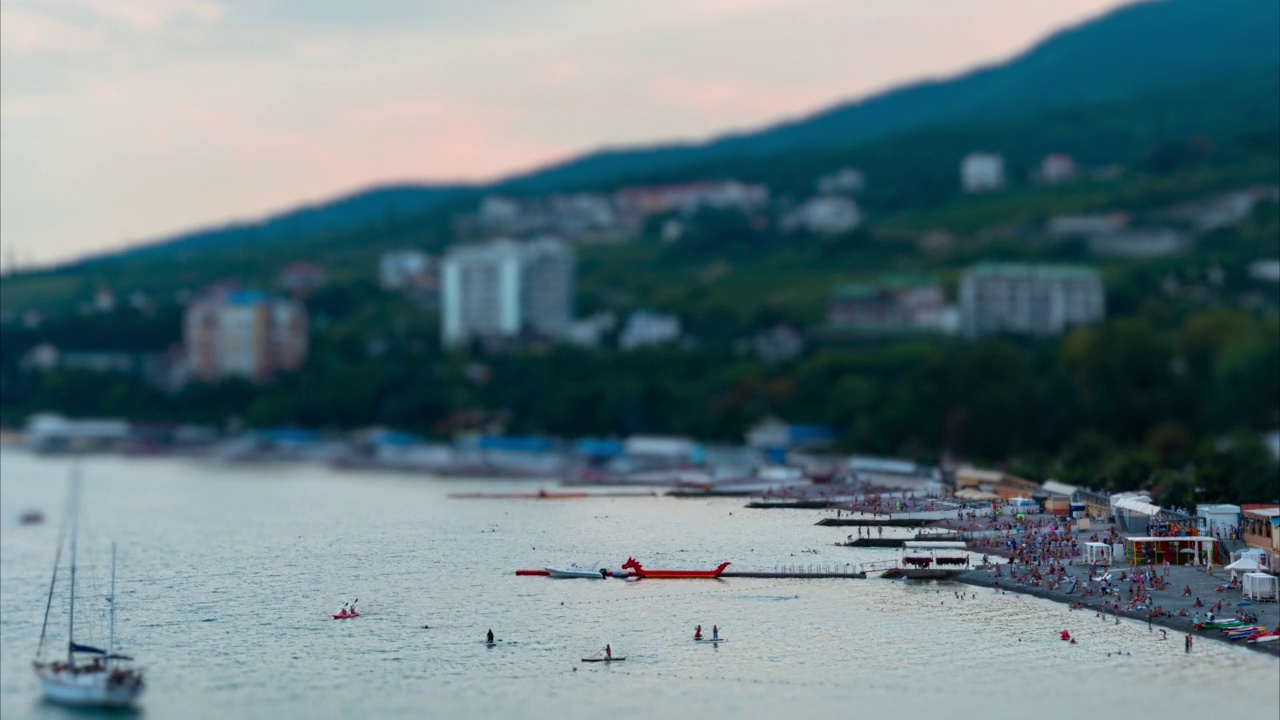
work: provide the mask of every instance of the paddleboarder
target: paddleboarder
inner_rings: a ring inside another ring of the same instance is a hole
[[[605,650],[605,654],[606,660],[611,660],[612,658],[611,648],[609,644],[607,644]]]
[[[494,634],[490,628],[487,633],[486,639],[486,643],[490,644],[494,644]]]
[[[719,639],[718,634],[718,626],[714,625],[713,626],[713,631],[712,640],[714,641]]]
[[[702,632],[700,624],[696,626],[695,631],[694,640],[702,640],[703,636],[702,637]]]

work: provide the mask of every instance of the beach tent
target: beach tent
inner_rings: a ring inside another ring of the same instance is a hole
[[[1261,569],[1255,558],[1246,556],[1239,559],[1224,567],[1225,570],[1244,572],[1256,572]]]
[[[1244,573],[1242,589],[1244,598],[1255,601],[1275,602],[1280,594],[1280,578],[1264,573],[1256,572]]]
[[[1086,542],[1084,549],[1084,563],[1088,565],[1110,565],[1112,560],[1113,553],[1113,549],[1111,545],[1099,542]]]

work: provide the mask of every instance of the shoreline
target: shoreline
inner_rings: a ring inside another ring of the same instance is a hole
[[[1120,610],[1119,615],[1131,620],[1148,621],[1153,626],[1158,626],[1183,634],[1191,632],[1196,640],[1205,639],[1224,643],[1234,647],[1239,647],[1275,657],[1280,657],[1280,642],[1252,643],[1230,640],[1217,631],[1192,630],[1190,617],[1148,617],[1144,611]],[[1045,599],[1069,606],[1073,602],[1081,604],[1085,611],[1101,612],[1106,616],[1113,616],[1114,612],[1103,608],[1103,600],[1098,597],[1083,598],[1063,591],[1013,585],[1008,587],[1002,583],[1000,590]],[[993,581],[997,579],[991,571],[979,568],[970,570],[954,577],[955,581],[977,587],[994,590]],[[1273,623],[1267,622],[1267,618],[1260,617],[1259,622],[1274,630]],[[1007,582],[1008,575],[998,578]],[[1270,611],[1276,611],[1275,605],[1271,604]]]

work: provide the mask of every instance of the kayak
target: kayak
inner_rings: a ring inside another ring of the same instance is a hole
[[[581,661],[584,662],[606,662],[604,663],[612,662],[623,661],[627,658],[623,657],[615,657],[611,658],[582,658]]]
[[[545,576],[549,575],[549,571],[544,569],[540,570],[530,569],[526,569],[522,570],[516,570],[515,573],[518,576]]]
[[[361,615],[358,613],[351,614],[338,614],[332,616],[334,620],[347,619],[355,618]]]

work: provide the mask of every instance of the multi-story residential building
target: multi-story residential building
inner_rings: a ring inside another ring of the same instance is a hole
[[[1057,184],[1074,179],[1077,173],[1077,165],[1071,156],[1061,153],[1053,153],[1044,157],[1037,171],[1038,179],[1047,184]]]
[[[295,296],[304,297],[324,286],[326,278],[323,267],[316,263],[305,261],[297,261],[289,264],[282,269],[279,276],[279,283],[282,288]]]
[[[1005,184],[1005,173],[1004,158],[998,154],[980,153],[971,153],[962,160],[960,169],[962,186],[965,192],[975,193],[992,191],[1002,189]]]
[[[438,278],[433,258],[425,252],[414,249],[400,249],[382,253],[379,260],[379,284],[383,289],[392,291],[409,290],[434,291],[438,285]]]
[[[830,302],[828,322],[832,329],[860,332],[944,332],[948,330],[948,310],[943,289],[933,278],[925,276],[891,275],[874,284],[850,284],[837,288]]]
[[[731,180],[720,182],[706,182],[672,185],[623,188],[615,194],[615,203],[619,211],[625,214],[642,216],[670,212],[692,213],[703,208],[746,211],[761,207],[767,203],[769,195],[768,188],[757,184],[747,184]]]
[[[1046,229],[1049,234],[1055,237],[1086,237],[1098,234],[1118,232],[1128,226],[1129,218],[1125,213],[1108,213],[1106,214],[1080,215],[1071,215],[1055,216],[1048,221]]]
[[[861,222],[862,218],[860,210],[856,202],[850,198],[838,195],[818,196],[810,199],[782,218],[781,225],[786,232],[802,228],[811,233],[823,235],[830,235],[848,232],[856,228]]]
[[[681,322],[678,316],[661,314],[646,310],[638,310],[629,316],[619,335],[619,347],[625,350],[677,341],[681,335]]]
[[[441,272],[442,339],[445,346],[456,346],[475,338],[487,339],[514,338],[527,333],[547,338],[561,338],[572,320],[575,263],[572,250],[560,240],[548,237],[526,242],[502,239],[483,244],[457,247],[445,255]]]
[[[865,175],[859,170],[854,168],[843,168],[833,173],[820,177],[816,183],[816,188],[820,194],[852,194],[862,191],[866,185]]]
[[[1189,234],[1178,230],[1166,228],[1146,228],[1104,233],[1093,235],[1088,238],[1088,246],[1091,253],[1099,255],[1142,258],[1166,256],[1185,252],[1192,247],[1192,239]]]
[[[184,338],[187,366],[193,377],[207,382],[229,377],[242,377],[258,382],[267,381],[277,373],[297,370],[303,363],[308,353],[308,329],[305,309],[297,301],[275,298],[253,291],[238,290],[211,293],[190,304],[184,318]]]
[[[960,283],[960,301],[964,333],[970,337],[999,333],[1012,333],[1038,335],[1057,335],[1071,326],[1087,324],[1101,320],[1105,315],[1105,298],[1101,275],[1096,269],[1080,267],[991,263],[974,266],[963,272]]]

